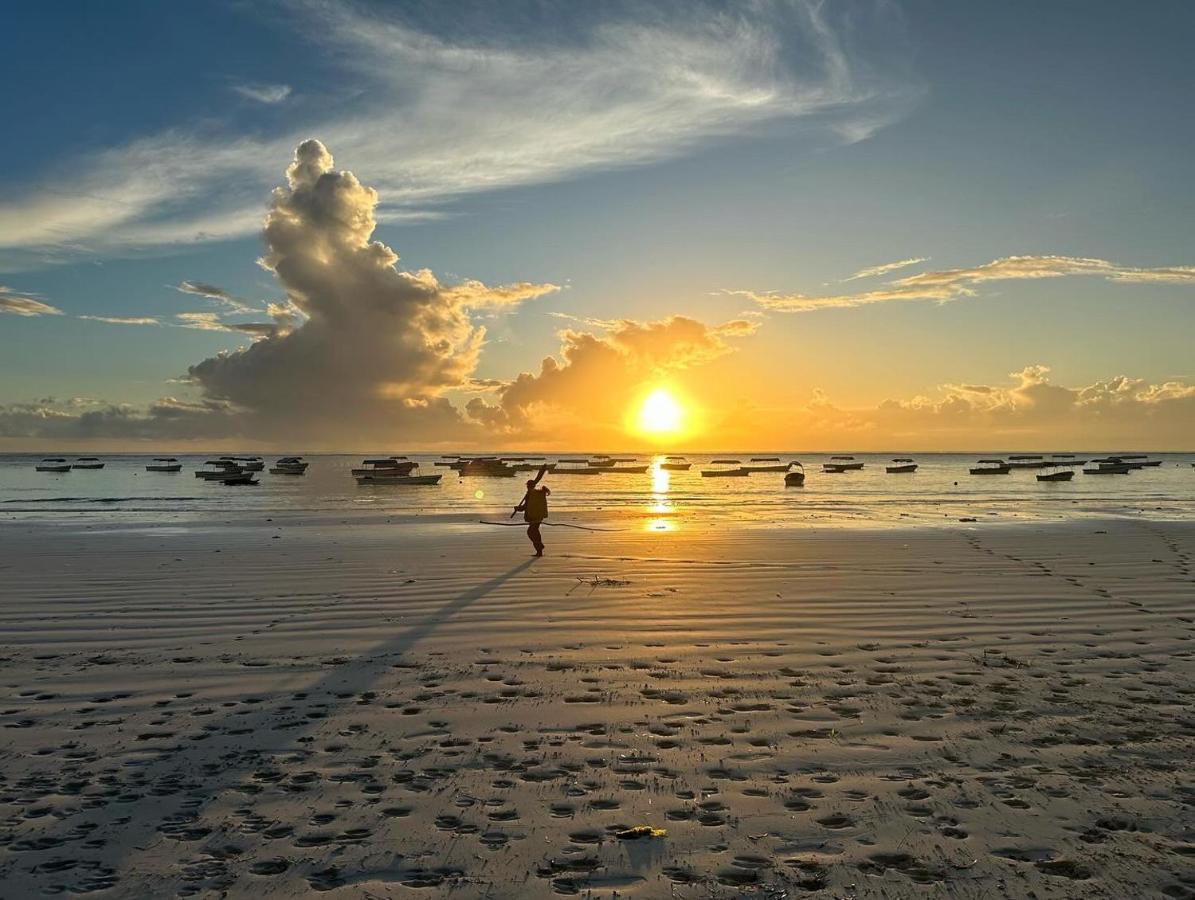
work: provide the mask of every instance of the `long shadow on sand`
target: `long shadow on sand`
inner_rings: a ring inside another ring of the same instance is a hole
[[[106,851],[117,878],[135,867],[136,854],[159,842],[151,839],[155,832],[187,842],[177,844],[179,861],[208,836],[202,813],[232,788],[246,789],[246,776],[269,766],[281,753],[309,754],[298,746],[306,733],[336,713],[337,708],[353,704],[410,649],[438,629],[441,625],[527,569],[533,562],[528,560],[452,598],[419,623],[334,668],[296,694],[268,696],[253,712],[233,712],[186,735],[175,745],[154,747],[138,766],[126,764],[121,780],[126,776],[131,783],[121,785],[119,803],[109,790],[106,802],[84,791],[84,799],[99,801],[60,822],[48,836],[54,846],[78,840],[80,818],[95,821],[97,833],[119,848]],[[297,698],[309,699],[319,712],[312,718],[312,705],[305,709]],[[133,754],[133,744],[120,748],[120,757]],[[72,854],[83,860],[91,854],[81,847]]]

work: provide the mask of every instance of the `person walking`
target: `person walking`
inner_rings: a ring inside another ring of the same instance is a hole
[[[527,534],[535,550],[535,557],[544,556],[544,546],[540,529],[541,524],[548,516],[548,506],[547,499],[551,492],[546,486],[540,488],[539,483],[546,472],[546,466],[540,470],[536,478],[526,481],[527,490],[523,499],[511,515],[522,511],[524,520],[528,523]]]

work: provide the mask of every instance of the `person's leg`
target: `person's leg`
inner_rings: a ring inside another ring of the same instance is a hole
[[[527,532],[528,536],[532,543],[536,551],[536,555],[542,555],[544,548],[540,532],[540,522],[532,522],[528,525]]]

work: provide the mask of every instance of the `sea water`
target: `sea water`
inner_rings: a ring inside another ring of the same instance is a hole
[[[1038,483],[1035,469],[1015,470],[1008,475],[972,476],[967,471],[979,458],[1000,457],[1002,453],[916,453],[919,469],[913,474],[887,474],[884,467],[898,454],[855,453],[864,469],[831,475],[821,469],[831,454],[761,451],[749,453],[689,455],[690,471],[659,470],[660,456],[627,454],[652,467],[644,474],[548,475],[544,482],[551,488],[552,521],[591,523],[618,520],[623,526],[665,532],[729,522],[762,527],[808,525],[864,526],[950,524],[972,517],[984,521],[1056,520],[1082,517],[1195,518],[1195,454],[1152,453],[1162,464],[1123,475],[1087,476],[1077,466],[1072,482]],[[44,454],[0,454],[0,520],[147,522],[186,525],[237,518],[295,514],[347,518],[366,512],[413,522],[476,522],[482,519],[505,520],[522,495],[529,473],[510,478],[465,477],[433,463],[444,460],[439,454],[407,454],[420,464],[416,474],[442,474],[437,486],[358,485],[349,470],[363,462],[360,454],[312,454],[304,476],[272,475],[262,471],[258,486],[230,486],[193,477],[211,455],[179,455],[183,470],[176,474],[147,472],[145,466],[155,454],[104,454],[105,468],[57,474],[36,472],[34,466]],[[705,478],[700,470],[726,468],[712,460],[730,457],[748,465],[751,456],[776,456],[805,463],[805,487],[786,487],[783,472],[756,473],[744,478]],[[583,453],[549,454],[548,459],[587,456]],[[1108,455],[1103,451],[1077,454],[1080,459]]]

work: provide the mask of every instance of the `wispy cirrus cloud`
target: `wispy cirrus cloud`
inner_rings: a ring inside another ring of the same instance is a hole
[[[0,313],[7,313],[25,317],[32,317],[46,315],[63,315],[63,311],[27,293],[20,293],[0,284]]]
[[[284,84],[267,84],[244,83],[233,85],[233,90],[243,97],[264,104],[277,104],[287,99],[292,93],[291,85]]]
[[[162,324],[159,318],[150,316],[141,317],[106,316],[89,315],[80,315],[76,317],[83,320],[95,321],[108,324],[134,326],[157,326]]]
[[[260,134],[233,133],[218,124],[204,131],[183,125],[78,157],[41,183],[0,203],[0,249],[35,251],[39,258],[60,258],[65,247],[112,253],[139,247],[222,239],[254,232],[262,224],[256,197],[276,179],[274,162],[315,132],[356,168],[370,171],[388,203],[378,211],[381,221],[426,213],[426,208],[464,194],[570,178],[585,172],[651,162],[684,153],[705,142],[769,123],[802,121],[837,140],[858,140],[900,116],[919,92],[898,63],[859,56],[859,34],[866,28],[889,37],[900,29],[888,4],[875,3],[870,16],[804,0],[766,0],[748,5],[676,4],[670,13],[623,11],[590,18],[581,32],[564,28],[518,29],[498,17],[475,38],[441,36],[404,20],[393,7],[368,12],[355,5],[311,1],[284,6],[284,17],[321,55],[341,63],[341,76],[326,90],[344,100],[288,109]]]
[[[862,269],[843,279],[844,282],[881,276],[892,272],[928,261],[929,257],[917,257],[873,266]]]
[[[1031,280],[1079,276],[1096,277],[1112,282],[1139,284],[1195,284],[1195,266],[1174,266],[1150,268],[1122,266],[1103,259],[1042,255],[1005,257],[974,267],[925,272],[888,282],[885,287],[869,291],[828,296],[745,290],[728,290],[723,293],[750,299],[766,309],[781,312],[808,312],[826,309],[849,308],[898,301],[933,301],[942,303],[978,295],[978,286],[995,281]]]

